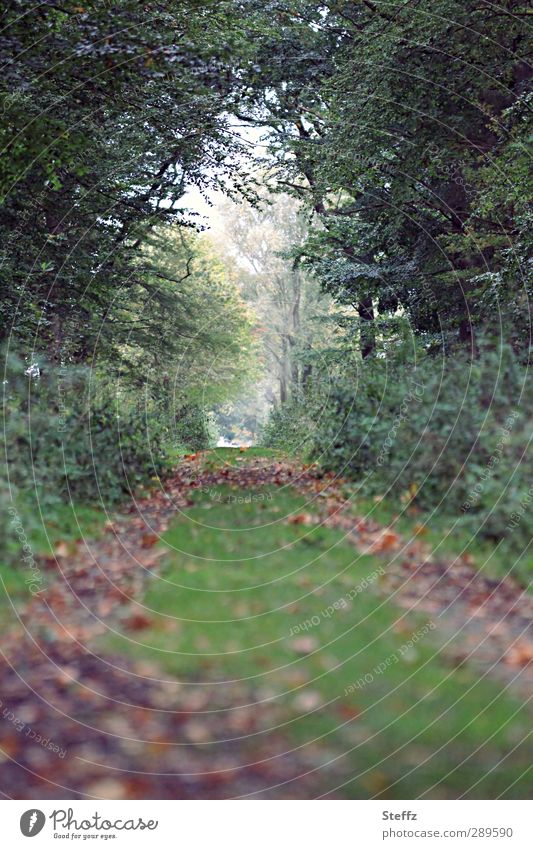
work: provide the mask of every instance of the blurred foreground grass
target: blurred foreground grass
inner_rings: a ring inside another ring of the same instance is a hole
[[[343,775],[341,792],[352,799],[377,795],[386,798],[529,797],[533,788],[530,746],[531,712],[492,680],[481,679],[469,665],[458,668],[440,646],[428,616],[406,614],[380,593],[382,559],[358,553],[337,530],[287,523],[287,517],[311,511],[304,497],[287,488],[259,488],[252,492],[222,485],[194,492],[194,505],[176,518],[162,540],[167,550],[160,574],[151,574],[142,610],[152,624],[136,634],[107,636],[103,646],[134,655],[184,682],[241,681],[259,698],[274,705],[273,723],[281,726],[293,746],[319,750],[324,772],[324,794],[335,789],[327,777],[330,762]],[[237,460],[238,452],[227,449],[206,455],[204,465],[214,468]],[[408,650],[402,650],[417,631],[422,634]],[[258,450],[246,456],[266,454]]]

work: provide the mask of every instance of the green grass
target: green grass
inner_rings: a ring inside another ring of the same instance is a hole
[[[278,705],[274,725],[281,721],[291,745],[322,749],[325,761],[333,757],[346,783],[343,793],[350,798],[367,798],[376,794],[392,798],[412,798],[425,793],[434,798],[456,797],[464,793],[474,798],[494,798],[517,780],[509,794],[511,798],[529,796],[533,780],[519,776],[531,766],[528,750],[520,741],[529,729],[531,716],[496,683],[479,679],[468,667],[456,668],[439,652],[435,630],[422,638],[411,651],[400,653],[400,648],[429,618],[404,614],[379,593],[379,578],[344,608],[338,604],[383,564],[379,559],[360,555],[334,530],[285,523],[285,516],[307,510],[304,499],[288,490],[263,490],[273,497],[239,504],[233,500],[244,492],[221,487],[214,493],[196,495],[196,504],[175,520],[163,539],[168,550],[160,576],[151,577],[144,602],[154,623],[146,631],[106,639],[105,646],[157,663],[169,674],[185,681],[238,680]],[[351,691],[349,686],[369,673],[374,675],[371,683]],[[372,674],[376,666],[396,656],[383,674]],[[334,786],[325,777],[324,790]],[[323,614],[337,602],[339,609]],[[248,494],[258,500],[260,491]]]
[[[22,561],[24,553],[22,546],[26,543],[30,546],[33,557],[37,558],[50,556],[61,541],[70,544],[81,538],[94,539],[100,535],[107,517],[103,509],[94,505],[55,502],[49,499],[40,500],[32,493],[19,496],[15,506],[25,536],[14,532],[10,516],[8,520],[8,534],[4,549],[4,556],[0,564],[0,609],[8,607],[11,602],[27,601],[29,595],[28,582],[30,574],[28,564]]]
[[[208,451],[202,452],[202,467],[208,467],[234,466],[241,462],[245,462],[249,459],[266,458],[271,458],[274,460],[282,460],[284,455],[279,451],[274,449],[259,447],[251,447],[243,450],[232,448],[215,448]]]

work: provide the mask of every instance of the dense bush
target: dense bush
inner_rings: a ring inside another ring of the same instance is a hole
[[[101,498],[111,504],[153,476],[164,473],[168,467],[167,444],[171,435],[169,417],[153,401],[121,390],[120,386],[106,381],[88,368],[52,368],[46,365],[29,369],[16,358],[10,358],[4,388],[4,418],[6,449],[4,474],[14,487],[21,489],[41,489],[49,497],[92,501]]]
[[[261,442],[268,447],[290,452],[295,451],[299,453],[305,453],[311,450],[315,428],[314,424],[313,413],[316,413],[316,405],[312,403],[310,398],[296,398],[288,402],[274,407],[261,433]]]
[[[166,396],[159,403],[148,393],[124,387],[85,367],[53,367],[41,359],[39,367],[14,355],[7,357],[3,391],[3,417],[5,448],[0,461],[0,562],[5,565],[19,562],[21,545],[15,526],[23,529],[24,541],[43,535],[43,524],[59,516],[63,527],[68,521],[65,505],[73,502],[77,511],[100,503],[108,509],[157,477],[169,472],[181,453],[208,447],[216,437],[211,419],[200,407],[191,405],[176,415]]]
[[[193,451],[203,450],[212,447],[216,444],[217,436],[217,432],[216,425],[211,415],[198,405],[191,404],[186,406],[177,412],[175,418],[175,431],[177,441],[186,448]]]
[[[533,406],[526,368],[518,363],[510,349],[486,350],[476,361],[457,356],[441,360],[422,355],[414,362],[403,362],[392,358],[367,360],[353,378],[346,377],[308,396],[307,403],[293,402],[274,412],[265,430],[266,444],[304,452],[309,459],[318,460],[326,468],[364,485],[364,493],[395,496],[404,503],[414,502],[427,511],[434,508],[456,518],[486,539],[508,538],[516,547],[528,542],[527,506],[533,502],[530,489],[532,481],[525,458],[530,435]]]

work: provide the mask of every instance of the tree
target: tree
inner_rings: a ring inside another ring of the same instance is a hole
[[[223,181],[239,142],[228,132],[225,105],[232,86],[232,72],[228,57],[237,34],[236,11],[231,3],[166,2],[159,4],[140,4],[134,0],[103,4],[98,2],[31,3],[25,0],[7,3],[0,42],[5,72],[2,79],[2,109],[0,185],[0,233],[3,247],[0,301],[4,339],[13,335],[26,346],[44,348],[54,362],[81,362],[95,355],[112,358],[129,333],[120,304],[123,291],[137,285],[136,255],[148,231],[157,224],[174,221],[191,224],[180,204],[187,185]],[[216,176],[208,175],[207,166],[216,166]],[[227,30],[228,38],[220,40],[220,33]],[[113,314],[117,303],[121,319]]]
[[[115,312],[115,320],[129,328],[116,363],[116,375],[129,385],[138,386],[178,414],[181,409],[191,405],[208,409],[221,402],[235,397],[253,373],[254,357],[253,320],[232,278],[216,255],[208,239],[190,232],[186,236],[179,226],[153,228],[145,241],[136,264],[138,273]]]
[[[265,355],[267,372],[274,376],[277,398],[282,402],[301,391],[310,377],[316,348],[323,346],[328,337],[323,320],[330,310],[330,299],[321,293],[318,283],[299,266],[289,254],[292,249],[301,245],[306,238],[307,227],[300,203],[287,195],[280,195],[270,202],[264,189],[259,204],[225,202],[221,206],[221,216],[224,222],[224,240],[241,265],[238,275],[243,296],[254,309]]]
[[[394,314],[399,305],[409,315],[414,332],[428,339],[444,336],[448,347],[454,338],[475,352],[477,329],[497,329],[500,320],[523,350],[529,346],[528,286],[532,283],[527,256],[531,246],[526,233],[531,221],[525,207],[531,196],[531,179],[526,177],[531,119],[528,8],[513,0],[497,7],[490,2],[439,0],[430,7],[398,0],[385,4],[315,3],[303,1],[288,8],[270,7],[273,32],[259,44],[248,96],[239,105],[243,119],[271,127],[271,151],[277,157],[279,185],[303,199],[320,217],[323,229],[312,241],[308,256],[327,288],[347,303],[357,304],[362,325],[372,323],[376,314]],[[373,352],[373,333],[368,327],[362,335],[362,354]],[[516,301],[520,304],[520,332],[516,334]]]

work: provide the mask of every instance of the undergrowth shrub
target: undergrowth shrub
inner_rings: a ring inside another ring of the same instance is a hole
[[[3,419],[5,448],[0,460],[0,562],[6,565],[20,561],[21,545],[14,527],[24,527],[24,539],[42,537],[43,525],[60,515],[62,524],[66,524],[65,504],[74,503],[78,511],[83,504],[112,507],[156,478],[169,472],[181,454],[210,446],[216,438],[212,420],[199,406],[190,406],[175,416],[167,397],[157,401],[147,393],[127,388],[86,367],[54,367],[42,360],[39,367],[14,354],[6,359],[3,389]]]
[[[261,442],[267,447],[295,453],[305,453],[311,449],[313,438],[313,420],[308,414],[308,410],[314,407],[308,398],[296,398],[291,401],[277,406],[272,411],[261,432]]]
[[[16,489],[41,489],[47,498],[99,500],[112,504],[153,477],[164,473],[169,466],[165,445],[171,432],[169,417],[154,401],[130,394],[86,368],[52,368],[46,365],[29,371],[19,359],[13,357],[9,359],[4,391],[4,420],[6,449],[3,473]]]
[[[306,459],[317,460],[325,468],[361,484],[363,494],[385,495],[401,504],[414,503],[427,512],[433,509],[459,519],[460,523],[485,539],[504,540],[512,547],[521,548],[529,541],[528,527],[533,511],[533,480],[527,458],[533,409],[533,401],[527,368],[517,361],[511,349],[487,350],[475,361],[459,355],[440,360],[423,354],[414,362],[391,358],[365,360],[358,374],[347,375],[326,387],[317,387],[304,401],[292,402],[273,412],[264,434],[265,444],[297,451],[303,446]]]
[[[217,429],[212,415],[199,406],[194,404],[189,404],[179,410],[175,416],[175,431],[177,440],[188,449],[192,451],[204,450],[215,445],[217,438]]]

